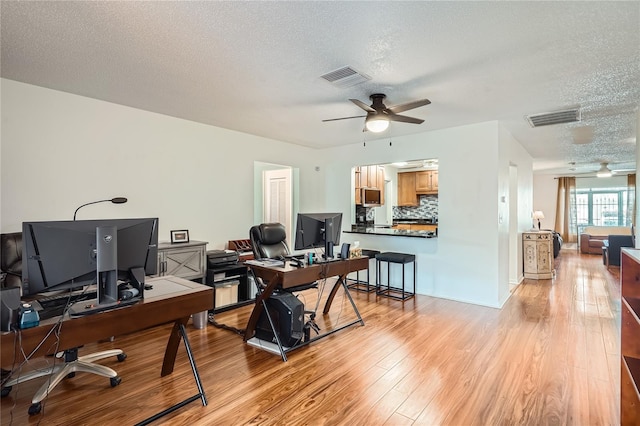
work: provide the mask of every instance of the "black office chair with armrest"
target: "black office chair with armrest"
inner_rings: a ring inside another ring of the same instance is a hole
[[[17,233],[0,234],[0,269],[3,275],[2,287],[21,287],[22,265],[22,232],[15,232]]]
[[[607,267],[612,266],[620,266],[621,258],[621,248],[626,247],[634,247],[634,237],[631,235],[609,235],[607,239],[604,244],[606,248],[605,263]]]
[[[78,348],[72,348],[59,353],[56,357],[64,357],[64,362],[55,362],[53,366],[45,369],[40,369],[21,374],[16,378],[10,378],[11,372],[3,372],[2,397],[7,396],[14,385],[36,378],[46,376],[51,376],[38,390],[32,399],[32,404],[29,408],[29,414],[33,415],[39,413],[41,409],[41,403],[59,382],[66,377],[73,377],[76,372],[86,372],[100,375],[109,378],[111,386],[116,386],[122,381],[114,370],[105,366],[93,362],[113,356],[117,357],[118,361],[126,360],[126,354],[120,349],[112,349],[78,357]],[[22,232],[0,234],[0,266],[4,277],[2,287],[21,287],[22,281]]]
[[[250,228],[250,242],[255,259],[281,259],[291,255],[289,248],[286,242],[286,231],[284,226],[279,223],[264,223]],[[320,329],[315,322],[316,312],[319,301],[318,299],[315,310],[304,310],[304,314],[309,315],[309,319],[305,324],[305,340],[309,339],[310,330],[314,330],[318,334]],[[313,288],[318,288],[318,282],[313,282],[277,290],[289,293],[293,293]],[[262,291],[267,284],[263,282],[261,278],[256,277],[256,284],[258,287],[258,291]]]
[[[279,223],[264,223],[250,228],[250,240],[253,253],[256,259],[262,259],[266,258],[273,259],[286,258],[291,255],[289,248],[286,242],[286,231],[284,226]],[[286,289],[287,292],[295,292],[317,287],[317,282],[314,282]]]

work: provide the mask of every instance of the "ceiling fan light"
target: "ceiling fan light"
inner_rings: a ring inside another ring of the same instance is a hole
[[[611,177],[612,175],[612,173],[610,169],[609,170],[606,163],[602,163],[601,168],[597,171],[596,176],[599,178],[604,178]]]
[[[389,120],[386,118],[375,118],[366,120],[366,129],[374,133],[379,133],[384,131],[388,128],[389,124]]]

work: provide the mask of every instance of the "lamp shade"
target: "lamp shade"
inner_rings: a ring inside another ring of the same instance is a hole
[[[536,220],[543,219],[544,219],[544,215],[542,211],[534,211],[533,214],[533,219],[538,219]]]
[[[389,127],[389,122],[388,118],[375,116],[375,117],[366,120],[365,125],[367,129],[372,132],[377,133],[385,131]]]

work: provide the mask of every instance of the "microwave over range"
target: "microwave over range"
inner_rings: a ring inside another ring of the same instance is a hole
[[[381,206],[381,192],[379,189],[365,188],[361,188],[361,197],[362,205],[365,207],[374,207]]]

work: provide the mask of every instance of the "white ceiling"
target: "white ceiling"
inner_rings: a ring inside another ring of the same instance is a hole
[[[19,81],[306,146],[321,148],[493,120],[500,120],[534,157],[536,172],[570,173],[568,162],[577,162],[578,172],[596,170],[601,161],[611,162],[613,168],[635,169],[636,125],[640,95],[640,2],[342,2],[231,2],[17,1],[1,1],[1,76]],[[433,104],[402,113],[426,120],[422,125],[395,123],[382,136],[362,132],[364,118],[322,123],[323,119],[360,115],[363,111],[347,100],[354,97],[368,104],[371,93],[386,93],[388,106],[428,97]],[[582,107],[582,122],[531,128],[523,116],[573,107]],[[348,65],[371,77],[370,81],[347,88],[337,88],[319,77],[323,74]]]

